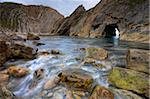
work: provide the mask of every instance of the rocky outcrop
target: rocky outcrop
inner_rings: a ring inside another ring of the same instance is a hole
[[[140,34],[140,35],[144,35],[141,37],[143,38],[139,37],[143,40],[134,39],[131,41],[146,41],[149,39],[146,39],[149,32],[149,28],[148,30],[149,25],[148,20],[149,17],[147,13],[148,13],[148,0],[134,0],[136,1],[130,0],[101,0],[99,4],[98,4],[93,8],[87,11],[81,9],[83,9],[81,6],[77,8],[73,14],[69,17],[68,16],[60,26],[57,31],[60,35],[78,36],[83,37],[91,37],[91,38],[104,36],[106,35],[106,31],[103,30],[107,30],[106,27],[113,26],[111,25],[118,27],[119,31],[120,29],[121,38],[124,40],[126,40],[126,36],[124,35],[131,34],[132,34],[136,32]],[[79,11],[78,12],[78,13],[75,12]]]
[[[54,32],[58,33],[60,35],[68,35],[69,36],[72,30],[72,26],[74,26],[80,21],[80,17],[86,12],[85,7],[84,9],[83,5],[81,5],[70,15],[71,16],[66,18],[63,20],[64,21],[60,23],[58,27],[59,28],[54,29]],[[81,27],[76,27],[76,29],[80,28]]]
[[[49,35],[51,34],[55,24],[59,21],[63,19],[63,16],[55,10],[49,7],[42,6],[28,5],[16,4],[18,3],[3,2],[5,3],[0,3],[0,30],[7,31],[16,32],[31,33],[29,32],[38,33],[48,33]]]

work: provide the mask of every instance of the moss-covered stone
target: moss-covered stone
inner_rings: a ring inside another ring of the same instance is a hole
[[[115,67],[111,70],[113,71],[110,71],[108,78],[109,83],[119,88],[125,89],[128,90],[132,90],[133,92],[137,92],[135,93],[146,95],[144,96],[149,97],[149,80],[148,82],[149,76],[147,74],[134,71],[134,70],[127,69],[116,67]]]

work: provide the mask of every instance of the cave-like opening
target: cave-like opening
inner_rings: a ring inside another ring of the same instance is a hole
[[[103,36],[107,38],[111,38],[114,37],[119,38],[120,33],[119,35],[119,29],[117,24],[109,24],[108,26],[107,24],[102,34]]]

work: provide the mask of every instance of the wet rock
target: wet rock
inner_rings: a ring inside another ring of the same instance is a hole
[[[66,99],[74,99],[72,92],[69,90],[67,90],[66,93]]]
[[[91,99],[114,99],[114,94],[109,90],[104,87],[100,86],[96,86],[93,91],[90,97],[88,98]]]
[[[62,53],[58,50],[51,50],[51,54],[57,55]]]
[[[5,41],[1,41],[0,39],[0,67],[3,66],[3,65],[8,58],[10,57],[11,53],[10,49],[6,43]]]
[[[59,78],[60,78],[60,82],[68,87],[72,89],[85,90],[89,90],[90,91],[92,87],[93,83],[94,80],[93,80],[92,76],[91,76],[84,71],[83,70],[75,69],[73,70],[65,70],[58,74]]]
[[[38,41],[33,41],[32,43],[37,46],[46,45],[44,43],[36,42]]]
[[[112,90],[116,97],[118,97],[118,99],[143,99],[143,98],[129,91],[120,89],[115,89],[113,88]]]
[[[126,68],[132,69],[136,71],[144,72],[145,73],[149,73],[149,56],[150,54],[148,50],[133,49],[131,49],[128,51],[127,58],[127,67]]]
[[[39,52],[38,55],[42,55],[46,56],[50,54],[51,53],[44,51],[46,52]]]
[[[85,92],[76,90],[67,90],[66,93],[66,99],[83,99],[81,98],[85,96]]]
[[[7,74],[1,74],[0,72],[0,83],[3,83],[8,81],[9,79],[9,75]]]
[[[96,60],[92,58],[84,58],[85,65],[86,64],[91,64],[96,63]]]
[[[27,38],[27,40],[40,40],[40,37],[34,34],[28,33]]]
[[[40,69],[35,70],[34,75],[33,73],[34,79],[38,80],[42,80],[40,79],[44,78],[44,69],[40,68]]]
[[[29,75],[29,69],[25,68],[26,67],[13,66],[11,67],[10,67],[6,70],[8,70],[8,74],[15,77],[22,77],[27,75],[28,73]]]
[[[98,60],[103,60],[107,58],[108,57],[108,53],[105,49],[101,48],[91,47],[87,48],[86,49],[86,57],[88,58],[92,58]]]
[[[13,59],[14,58],[18,58],[21,59],[19,58],[28,59],[32,59],[34,57],[35,53],[33,53],[33,48],[29,46],[22,44],[18,44],[16,43],[11,49]]]
[[[14,99],[15,97],[13,93],[7,89],[4,85],[0,85],[0,98],[5,99]]]
[[[126,90],[130,90],[139,94],[141,94],[147,97],[149,97],[149,81],[148,79],[149,77],[150,76],[144,73],[139,72],[132,70],[123,68],[115,67],[110,72],[108,76],[108,79],[109,83],[119,88],[126,89]]]
[[[49,93],[48,93],[47,97],[52,97],[53,95],[53,93],[51,92]]]
[[[59,80],[60,79],[56,76],[51,77],[46,83],[45,82],[44,89],[49,89],[53,88],[58,84]]]
[[[40,68],[36,70],[35,71],[33,75],[33,78],[31,84],[29,85],[29,89],[31,89],[37,86],[38,84],[41,80],[42,79],[44,78],[44,69]]]

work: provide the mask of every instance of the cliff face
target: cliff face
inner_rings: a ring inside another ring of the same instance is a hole
[[[92,38],[96,37],[100,37],[104,35],[106,35],[104,31],[106,26],[113,25],[117,26],[119,28],[121,35],[121,39],[128,39],[126,38],[127,36],[126,35],[139,32],[138,33],[138,35],[148,35],[149,31],[148,29],[149,25],[148,17],[149,18],[148,14],[149,8],[149,4],[148,0],[104,0],[100,0],[102,1],[93,8],[87,11],[78,10],[83,8],[79,7],[72,15],[71,16],[66,18],[65,20],[60,26],[57,31],[59,35],[63,34],[73,36],[88,37],[92,37]],[[144,38],[146,39],[141,39],[144,40],[148,40],[148,38]],[[81,13],[76,13],[77,10]],[[65,26],[65,31],[64,29]],[[63,29],[63,33],[62,31]]]
[[[7,3],[0,3],[0,30],[7,31],[19,32],[23,32],[28,33],[28,32],[39,33],[46,33],[51,34],[55,24],[59,22],[58,21],[62,20],[64,17],[59,13],[55,10],[51,8],[42,6],[29,5],[27,6],[20,4],[5,2]]]

